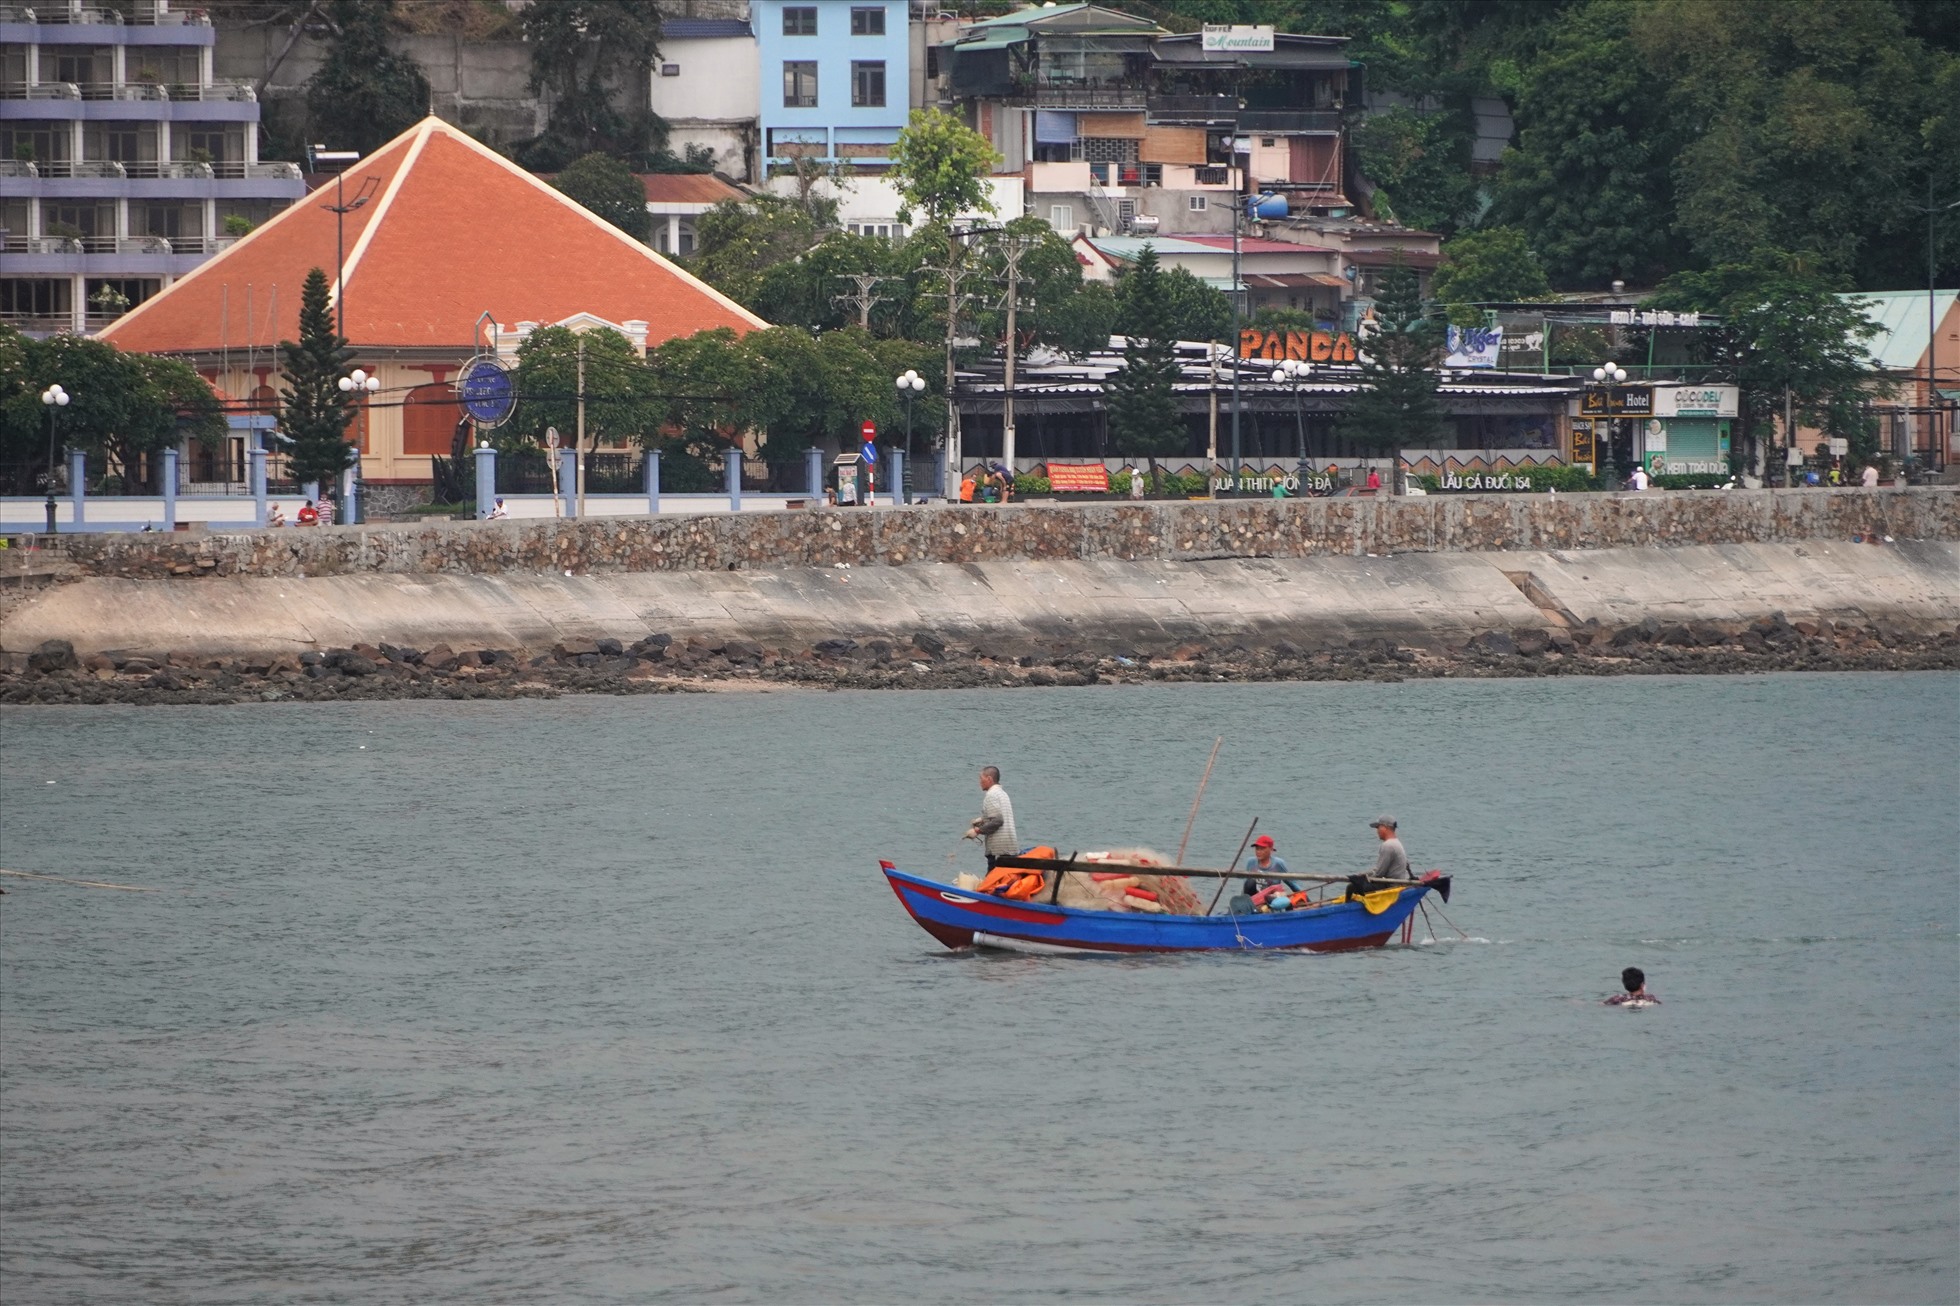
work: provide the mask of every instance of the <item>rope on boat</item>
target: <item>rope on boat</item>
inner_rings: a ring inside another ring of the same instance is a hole
[[[0,875],[62,883],[80,886],[124,891],[143,892],[161,892],[161,888],[136,886],[76,879],[11,870],[0,869]]]
[[[1442,917],[1449,926],[1462,938],[1466,940],[1470,937],[1458,927],[1443,913],[1440,907],[1437,907],[1437,915]],[[1419,904],[1427,923],[1429,907],[1426,900]],[[1434,932],[1433,922],[1430,926],[1433,938]]]

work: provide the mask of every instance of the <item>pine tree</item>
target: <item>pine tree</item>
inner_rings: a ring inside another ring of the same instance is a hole
[[[1425,316],[1415,273],[1399,262],[1385,275],[1376,305],[1376,331],[1365,338],[1360,359],[1360,387],[1339,424],[1343,434],[1356,443],[1392,454],[1392,490],[1399,494],[1403,489],[1401,449],[1422,446],[1441,431],[1444,413],[1436,392],[1443,342],[1442,324]]]
[[[354,400],[336,387],[354,353],[335,331],[327,275],[318,266],[310,270],[303,285],[298,342],[281,341],[282,375],[288,388],[281,398],[279,427],[291,444],[289,463],[294,480],[327,482],[354,463],[358,453],[348,438],[348,427],[354,414]]]
[[[1134,268],[1126,274],[1122,294],[1127,307],[1127,334],[1122,368],[1107,379],[1105,386],[1111,441],[1117,452],[1126,457],[1148,458],[1153,481],[1162,489],[1156,458],[1181,453],[1186,442],[1173,386],[1181,375],[1175,354],[1170,296],[1154,247],[1146,244]]]

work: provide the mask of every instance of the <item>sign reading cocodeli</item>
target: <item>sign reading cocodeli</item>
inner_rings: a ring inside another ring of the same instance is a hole
[[[1356,359],[1356,347],[1351,333],[1308,332],[1299,330],[1267,331],[1257,328],[1246,328],[1241,331],[1238,354],[1242,358],[1260,358],[1273,361],[1289,359],[1316,362],[1353,363]]]

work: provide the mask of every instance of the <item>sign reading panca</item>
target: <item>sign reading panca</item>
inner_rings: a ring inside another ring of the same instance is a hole
[[[1309,332],[1300,330],[1268,331],[1257,328],[1247,328],[1241,331],[1238,355],[1242,358],[1258,358],[1274,361],[1289,359],[1316,362],[1352,363],[1356,361],[1356,349],[1353,337],[1348,333]]]

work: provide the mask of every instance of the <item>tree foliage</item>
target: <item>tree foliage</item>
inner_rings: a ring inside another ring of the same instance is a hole
[[[1377,215],[1419,229],[1451,233],[1472,216],[1477,209],[1477,188],[1470,175],[1470,138],[1450,113],[1419,111],[1399,106],[1369,115],[1353,132],[1352,143],[1364,174],[1375,186],[1371,200]]]
[[[1663,284],[1653,301],[1658,307],[1694,310],[1719,316],[1720,326],[1696,332],[1702,362],[1712,367],[1709,379],[1737,385],[1740,392],[1739,417],[1745,446],[1760,475],[1766,442],[1761,436],[1781,414],[1786,389],[1798,421],[1852,441],[1861,452],[1872,448],[1871,420],[1864,407],[1874,380],[1868,343],[1878,331],[1857,304],[1839,296],[1829,282],[1803,271],[1760,265],[1722,265],[1709,271],[1680,273]]]
[[[357,461],[358,453],[348,437],[348,427],[355,414],[355,399],[338,389],[338,380],[346,374],[354,352],[335,330],[327,276],[321,267],[309,270],[302,287],[298,340],[280,342],[281,374],[286,387],[280,397],[279,431],[289,442],[289,466],[295,479],[302,482],[329,481]]]
[[[581,205],[638,240],[645,241],[649,233],[651,216],[646,207],[647,196],[644,185],[623,163],[608,155],[594,152],[577,159],[554,180],[555,187]]]
[[[1360,356],[1360,387],[1340,422],[1341,433],[1355,442],[1393,455],[1397,493],[1401,492],[1400,449],[1426,446],[1442,429],[1444,413],[1435,390],[1443,343],[1442,325],[1424,312],[1415,272],[1399,262],[1384,276],[1376,307],[1377,330],[1365,339]]]
[[[827,224],[803,205],[783,196],[760,194],[746,200],[724,200],[696,219],[696,250],[689,260],[690,270],[735,300],[752,307],[761,293],[764,278],[770,270],[805,253],[818,243]]]
[[[1116,308],[1115,331],[1120,334],[1148,336],[1157,331],[1172,341],[1224,341],[1230,334],[1232,312],[1229,298],[1182,267],[1162,268],[1152,246],[1145,246],[1156,274],[1146,282],[1139,279],[1142,260],[1118,279],[1115,291]]]
[[[1175,354],[1173,303],[1154,246],[1146,244],[1135,264],[1125,277],[1126,300],[1122,307],[1127,332],[1123,367],[1107,378],[1105,392],[1111,444],[1121,456],[1148,458],[1155,479],[1157,458],[1181,452],[1185,441],[1174,389],[1180,373]]]
[[[632,166],[648,167],[665,151],[665,125],[648,106],[648,81],[661,34],[659,9],[643,0],[554,0],[526,5],[519,18],[532,52],[531,87],[548,95],[549,119],[544,133],[519,147],[518,162],[538,171],[558,171],[593,151],[610,155]]]
[[[1527,301],[1542,297],[1550,291],[1549,279],[1523,232],[1513,228],[1499,227],[1461,234],[1444,245],[1442,262],[1433,278],[1432,293],[1461,325],[1476,325],[1482,321],[1471,305]]]
[[[35,340],[0,325],[0,462],[39,464],[48,456],[48,409],[38,398],[49,385],[58,383],[74,398],[58,412],[55,438],[60,446],[104,456],[128,470],[145,454],[153,454],[189,438],[209,442],[221,440],[226,430],[221,404],[211,389],[189,364],[167,357],[121,351],[106,342],[63,334]]]
[[[995,210],[987,179],[1000,158],[986,137],[967,127],[950,114],[931,108],[912,111],[907,127],[901,130],[892,149],[892,163],[887,176],[897,189],[902,203],[897,216],[901,223],[910,224],[916,212],[925,225],[944,227],[964,213],[992,214]]]
[[[544,446],[547,428],[558,429],[563,447],[572,447],[578,432],[582,361],[584,405],[584,449],[602,442],[642,442],[656,437],[665,413],[654,378],[629,340],[618,332],[603,328],[578,333],[560,325],[536,328],[518,349],[516,378],[519,401],[511,422],[498,429],[507,445]]]
[[[354,149],[366,154],[411,127],[430,112],[430,84],[414,59],[391,49],[386,38],[395,0],[332,0],[323,11],[333,30],[322,64],[307,83],[306,97],[316,139],[335,149]]]

